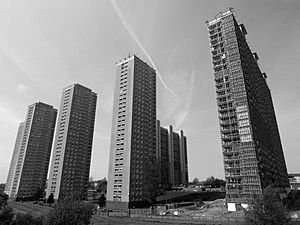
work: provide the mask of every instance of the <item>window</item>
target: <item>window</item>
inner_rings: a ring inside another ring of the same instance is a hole
[[[246,136],[241,136],[240,138],[242,143],[243,142],[247,142],[252,141],[252,139],[251,135],[244,135]]]
[[[244,120],[242,120],[238,122],[239,127],[243,127],[251,125],[250,124],[248,119]]]
[[[241,113],[237,113],[237,118],[240,119],[244,119],[249,117],[248,114],[248,112],[245,112]]]
[[[250,128],[248,127],[244,127],[246,128],[240,128],[239,130],[239,134],[242,135],[246,134],[250,134]]]

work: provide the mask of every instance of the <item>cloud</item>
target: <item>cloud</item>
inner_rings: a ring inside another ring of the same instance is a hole
[[[193,85],[195,81],[195,75],[193,70],[190,76],[190,84],[188,85],[189,89],[188,94],[187,96],[182,98],[181,101],[180,108],[179,112],[175,115],[175,120],[174,129],[178,129],[188,116],[189,114],[189,110],[191,105],[193,94]]]
[[[124,26],[130,35],[135,41],[136,43],[146,56],[156,71],[157,74],[159,79],[163,85],[172,95],[176,96],[175,92],[169,88],[165,82],[164,81],[158,69],[154,63],[150,55],[144,47],[137,36],[133,28],[131,27],[126,18],[123,14],[120,8],[117,4],[116,0],[111,0],[111,5],[112,3],[113,8],[117,14]]]
[[[24,85],[20,83],[20,84],[17,85],[17,88],[18,92],[24,92],[28,90],[29,88],[29,87]]]

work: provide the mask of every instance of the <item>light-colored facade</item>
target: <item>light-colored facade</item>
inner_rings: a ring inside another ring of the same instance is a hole
[[[266,81],[267,75],[261,72],[258,63],[259,56],[255,53],[251,52],[246,40],[247,31],[243,24],[238,24],[231,9],[225,13],[220,13],[211,21],[207,21],[212,59],[217,102],[219,117],[222,147],[226,184],[226,200],[229,211],[239,210],[247,205],[252,199],[254,195],[262,195],[263,189],[272,184],[285,188],[289,186],[286,166],[274,109],[270,90]]]
[[[51,151],[52,144],[57,112],[53,107],[44,103],[38,102],[29,106],[24,124],[21,125],[19,129],[18,136],[20,135],[21,139],[17,139],[16,148],[17,154],[16,159],[12,158],[12,163],[16,165],[11,167],[13,171],[8,171],[12,173],[11,188],[9,192],[11,197],[33,197],[37,191],[45,189],[47,175]],[[18,142],[21,140],[21,143]]]
[[[296,173],[294,174],[288,174],[289,179],[290,187],[292,190],[300,190],[300,173]]]
[[[107,208],[126,208],[144,206],[148,201],[148,192],[147,187],[149,179],[149,168],[155,160],[156,144],[156,71],[137,57],[133,55],[116,64],[116,76],[111,136],[111,142],[108,177],[107,200]]]
[[[157,124],[157,147],[156,156],[158,160],[160,167],[160,182],[163,187],[184,185],[188,184],[188,170],[187,147],[187,140],[182,130],[179,132],[174,132],[173,128],[171,125],[167,128],[161,127],[158,119]]]
[[[12,190],[15,172],[16,170],[17,162],[20,149],[23,135],[24,130],[25,122],[23,122],[19,124],[18,132],[17,135],[13,152],[10,165],[7,179],[4,192],[5,193],[10,197],[14,198],[15,197],[15,193],[13,196],[12,194]]]
[[[56,132],[55,136],[54,147],[52,155],[48,184],[46,194],[47,199],[52,192],[55,200],[84,199],[87,197],[87,191],[89,176],[94,127],[97,99],[97,95],[90,89],[78,84],[73,84],[63,89]]]

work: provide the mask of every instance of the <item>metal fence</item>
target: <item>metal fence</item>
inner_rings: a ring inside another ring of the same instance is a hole
[[[135,217],[139,218],[140,217],[158,219],[164,219],[183,220],[198,220],[205,221],[222,222],[243,222],[245,221],[243,217],[229,217],[211,216],[197,216],[181,215],[177,216],[173,215],[148,215],[136,214],[132,214],[129,216],[133,218]]]
[[[141,219],[145,218],[159,220],[179,220],[195,222],[198,221],[221,222],[222,223],[226,222],[234,224],[242,224],[245,222],[245,218],[240,216],[227,215],[219,216],[200,216],[184,215],[184,214],[176,216],[174,215],[158,215],[156,211],[154,209],[153,211],[148,209],[131,209],[129,210],[106,210],[98,211],[96,214],[100,216],[111,217],[120,217],[137,218],[141,218]],[[300,218],[291,218],[291,221],[300,223]]]
[[[130,210],[117,210],[119,211],[113,210],[99,211],[96,213],[100,216],[120,217],[141,218],[146,218],[160,220],[160,219],[165,220],[176,220],[195,221],[201,221],[222,222],[230,222],[239,224],[244,222],[245,221],[244,217],[222,216],[203,216],[181,215],[161,215],[155,214],[155,212],[150,213],[150,209],[134,209]]]

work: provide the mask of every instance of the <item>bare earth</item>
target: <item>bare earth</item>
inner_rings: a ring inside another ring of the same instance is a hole
[[[170,224],[174,225],[185,224],[213,224],[217,225],[234,224],[240,224],[242,223],[230,222],[218,221],[218,216],[223,216],[223,218],[231,215],[227,215],[227,211],[223,207],[223,202],[210,202],[211,206],[207,203],[208,206],[201,209],[185,209],[181,211],[181,216],[177,217],[165,216],[153,216],[152,218],[148,217],[143,217],[139,215],[132,215],[132,218],[122,217],[109,217],[97,214],[93,216],[91,224],[96,225],[101,224],[108,225],[157,225]],[[15,202],[10,202],[9,206],[13,208],[16,213],[29,213],[36,216],[44,215],[48,213],[51,208],[47,206],[38,205],[38,204]],[[207,220],[203,220],[203,218],[198,218],[204,215]]]

